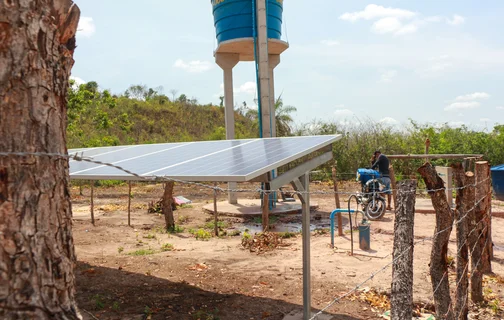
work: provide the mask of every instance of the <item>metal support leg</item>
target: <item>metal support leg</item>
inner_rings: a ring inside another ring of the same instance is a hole
[[[296,191],[303,192],[299,197],[302,203],[302,248],[303,270],[303,320],[309,320],[312,314],[311,309],[311,278],[310,255],[310,207],[309,184],[309,172],[306,172],[304,175],[295,180],[291,183]]]

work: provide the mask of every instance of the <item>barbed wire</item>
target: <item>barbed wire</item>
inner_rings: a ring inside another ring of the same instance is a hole
[[[307,194],[316,195],[333,195],[337,194],[342,195],[371,194],[378,192],[352,192],[330,191],[305,191],[293,190],[295,191],[281,189],[275,190],[266,190],[261,188],[247,189],[232,189],[209,185],[203,183],[187,181],[162,176],[146,177],[120,166],[110,163],[92,159],[76,153],[71,155],[67,154],[38,152],[0,152],[1,157],[15,156],[24,157],[28,156],[53,157],[91,163],[114,168],[135,177],[140,181],[153,182],[171,182],[192,185],[213,190],[216,192],[231,192],[235,193],[250,192],[270,193],[275,192],[286,192],[299,195]],[[341,300],[359,290],[362,286],[373,279],[378,274],[385,271],[406,253],[414,248],[414,246],[427,241],[431,241],[440,234],[450,230],[456,225],[462,222],[468,217],[470,212],[474,211],[479,204],[491,194],[490,192],[475,202],[474,206],[470,209],[459,219],[453,219],[453,223],[448,227],[435,233],[432,237],[428,237],[414,242],[390,262],[381,268],[374,272],[367,278],[346,293],[334,299],[329,304],[314,315],[310,320],[314,320],[326,310]],[[422,192],[433,193],[441,191],[457,191],[475,187],[492,179],[488,177],[489,178],[459,187],[448,188],[444,187],[435,189],[422,189],[400,190],[403,193],[413,193]],[[482,219],[468,234],[467,243],[470,234],[479,228],[479,224],[484,220]],[[444,274],[442,279],[434,291],[433,296],[439,287],[445,276]],[[473,249],[473,251],[483,233],[483,229]],[[397,189],[389,189],[385,191],[400,191]],[[481,260],[481,256],[477,265],[478,266]],[[347,173],[340,173],[342,175]]]
[[[56,157],[91,163],[114,168],[135,177],[140,181],[149,182],[171,182],[196,186],[221,192],[240,193],[259,193],[288,192],[295,195],[302,195],[306,194],[317,195],[354,195],[358,194],[363,195],[371,195],[377,193],[399,191],[399,189],[390,189],[372,192],[355,192],[333,191],[323,191],[319,190],[313,191],[305,191],[286,189],[279,189],[273,190],[258,188],[249,189],[237,188],[232,189],[209,185],[202,183],[183,180],[172,178],[165,176],[154,176],[146,177],[118,165],[93,159],[90,157],[86,157],[77,153],[73,154],[50,153],[36,152],[0,152],[0,156],[18,156],[22,157],[29,156],[52,157]],[[421,189],[403,190],[404,193],[412,193],[421,192],[432,193],[440,191],[451,191],[462,190],[469,187],[475,187],[491,179],[490,176],[484,180],[460,187],[456,187],[448,188],[444,187],[436,189]]]
[[[467,213],[474,211],[479,204],[489,195],[487,194],[482,197],[482,198],[475,202],[474,206],[468,210],[464,216],[458,220],[454,220],[450,226],[443,229],[437,232],[432,236],[416,241],[402,252],[388,264],[374,272],[367,278],[363,281],[344,294],[334,299],[325,307],[319,311],[313,316],[309,320],[316,320],[318,316],[324,312],[338,302],[357,291],[365,284],[370,281],[373,280],[376,275],[386,270],[398,260],[407,252],[413,249],[417,245],[425,242],[434,240],[434,238],[440,234],[452,229],[456,225],[460,223],[470,215]],[[472,234],[475,230],[479,229],[479,224],[484,222],[482,218],[476,225],[473,229],[468,235]],[[433,291],[433,295],[437,292],[446,274],[445,272],[441,281],[437,285],[436,289]],[[469,237],[468,239],[465,241],[469,241]],[[476,243],[478,243],[479,237]],[[480,233],[481,238],[482,233]]]

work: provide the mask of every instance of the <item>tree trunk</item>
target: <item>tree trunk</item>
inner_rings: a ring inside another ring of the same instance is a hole
[[[414,224],[415,202],[415,194],[417,183],[415,180],[406,180],[398,183],[399,192],[398,193],[398,205],[396,208],[396,215],[394,229],[393,267],[392,272],[391,307],[391,320],[412,319],[413,305],[413,256]]]
[[[475,214],[477,222],[482,221],[479,226],[480,228],[479,243],[481,254],[478,268],[483,274],[492,272],[491,265],[491,253],[489,249],[489,244],[492,245],[491,232],[491,218],[490,214],[491,212],[490,167],[487,161],[478,161],[475,165],[476,189],[475,198],[477,202]]]
[[[0,156],[0,319],[80,319],[75,300],[74,264],[76,260],[72,232],[72,217],[69,190],[68,161],[66,157],[52,156]],[[67,97],[68,81],[74,61],[75,37],[80,11],[70,0],[39,1],[31,0],[19,1],[5,0],[0,2],[0,152],[32,152],[66,154]]]
[[[446,196],[443,180],[440,178],[435,169],[429,162],[418,169],[426,185],[427,189],[434,190],[429,192],[433,206],[436,212],[436,226],[431,254],[430,271],[434,299],[437,317],[439,319],[453,319],[453,314],[451,306],[450,290],[449,286],[447,256],[448,243],[453,223],[453,214]]]
[[[454,166],[454,177],[456,181],[457,192],[456,201],[456,216],[457,222],[456,226],[457,252],[457,260],[456,264],[457,274],[456,280],[457,286],[455,296],[456,297],[455,310],[455,315],[457,320],[466,320],[468,315],[468,253],[467,234],[468,218],[466,209],[468,205],[467,201],[468,199],[469,188],[464,188],[467,186],[466,177],[464,170],[461,164]]]
[[[175,226],[173,211],[172,205],[173,201],[173,196],[174,182],[166,182],[164,185],[164,192],[162,204],[162,211],[165,218],[166,229],[168,230],[172,230],[176,227]]]

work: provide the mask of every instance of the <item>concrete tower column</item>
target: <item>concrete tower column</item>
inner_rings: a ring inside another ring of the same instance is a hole
[[[223,82],[224,86],[224,100],[225,116],[226,138],[228,140],[236,139],[235,138],[234,104],[233,74],[233,68],[239,61],[239,54],[223,53],[216,53],[215,58],[217,64],[222,68],[224,76]],[[237,197],[236,193],[228,192],[228,202],[231,204],[237,204]],[[228,189],[236,189],[238,184],[231,181],[228,185]]]
[[[274,83],[274,70],[278,65],[280,62],[280,55],[278,54],[270,54],[269,57],[269,88],[270,100],[271,110],[272,128],[271,126],[272,137],[276,137],[277,135],[275,107],[275,102],[276,96],[275,98]]]
[[[262,119],[262,138],[268,138],[272,136],[271,125],[272,121],[271,116],[271,111],[272,107],[270,104],[270,82],[269,61],[268,34],[267,23],[266,4],[267,6],[266,0],[256,0],[257,20],[257,47],[259,70],[259,84],[261,96],[257,98],[261,101],[261,114],[259,115]]]

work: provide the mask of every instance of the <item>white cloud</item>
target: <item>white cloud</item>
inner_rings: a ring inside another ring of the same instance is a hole
[[[350,13],[350,12],[345,13],[338,18],[342,20],[354,22],[361,19],[367,20],[380,19],[378,18],[391,17],[401,19],[410,19],[415,17],[416,13],[408,10],[388,7],[388,8],[374,4],[368,4],[363,11],[359,11]]]
[[[80,17],[80,18],[77,29],[77,35],[80,35],[86,37],[90,37],[95,33],[96,29],[94,22],[92,17]]]
[[[472,109],[478,108],[482,105],[478,102],[474,101],[466,101],[464,102],[456,102],[452,103],[444,108],[445,111],[459,110]]]
[[[321,43],[322,45],[329,46],[336,46],[340,45],[340,42],[336,40],[335,40],[325,39],[327,40],[322,40]]]
[[[348,117],[353,115],[353,112],[351,110],[347,109],[336,109],[338,110],[334,111],[334,115],[339,118],[343,118]]]
[[[443,21],[443,17],[439,16],[430,16],[423,19],[427,22],[439,22]]]
[[[75,85],[77,86],[81,86],[79,85],[87,83],[86,81],[78,77],[74,76],[70,76],[70,79],[75,81]]]
[[[345,109],[345,105],[343,104],[338,104],[340,105],[336,105],[335,108],[338,109]]]
[[[392,82],[393,78],[395,78],[397,75],[398,74],[396,70],[386,70],[388,71],[384,71],[381,75],[379,83],[380,82],[384,83],[388,83]]]
[[[456,26],[459,25],[463,24],[465,22],[465,18],[462,16],[455,14],[452,17],[452,19],[448,18],[446,20],[448,24]]]
[[[257,83],[249,81],[251,82],[246,82],[239,87],[235,87],[233,90],[234,94],[239,94],[241,93],[248,94],[252,95],[256,93],[256,84]],[[218,97],[224,95],[224,85],[222,82],[220,85],[220,93],[213,96]]]
[[[402,26],[401,22],[397,18],[393,17],[386,17],[388,18],[383,18],[379,20],[374,23],[371,29],[374,32],[378,34],[382,34],[395,32],[401,28]]]
[[[483,122],[489,122],[492,120],[488,118],[481,118],[480,121]]]
[[[414,33],[418,30],[418,26],[416,24],[412,23],[410,24],[408,24],[402,27],[394,33],[396,34],[394,35],[404,35]]]
[[[453,68],[454,64],[453,59],[448,55],[444,54],[437,57],[432,57],[426,62],[426,66],[415,71],[422,77],[433,77],[441,75]]]
[[[173,66],[176,68],[179,68],[191,73],[200,73],[205,72],[213,68],[213,64],[207,61],[203,61],[197,60],[186,62],[181,59],[177,59]]]
[[[475,92],[475,93],[459,96],[454,100],[459,101],[471,101],[490,98],[490,96],[488,93],[482,92]]]
[[[497,105],[496,110],[504,110],[504,106],[498,106]]]
[[[382,123],[388,125],[393,125],[400,124],[398,123],[400,122],[395,119],[390,117],[386,117],[384,118],[380,120],[379,119],[379,123]]]
[[[243,84],[238,88],[235,88],[234,91],[236,93],[256,94],[256,83],[254,82],[247,82]]]

